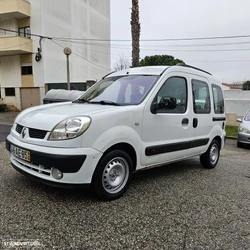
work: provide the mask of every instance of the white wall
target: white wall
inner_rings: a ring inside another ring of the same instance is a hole
[[[35,1],[37,6],[40,4],[40,24],[37,19],[36,23],[31,19],[32,32],[41,34],[48,37],[71,38],[79,38],[84,39],[89,38],[106,39],[110,39],[110,0],[95,0],[93,5],[93,0],[89,1],[77,0],[33,0],[32,5]],[[42,53],[43,58],[41,62],[34,62],[34,72],[39,74],[42,70],[41,64],[43,64],[44,70],[44,76],[39,75],[39,79],[35,78],[35,85],[40,86],[45,83],[62,82],[67,82],[66,67],[66,57],[63,52],[63,47],[70,47],[73,53],[69,56],[70,66],[70,82],[84,82],[87,80],[94,80],[99,79],[110,71],[110,49],[109,44],[105,47],[100,46],[94,47],[86,44],[86,41],[78,41],[78,43],[74,43],[56,40],[56,44],[46,38],[42,43],[43,52]],[[44,81],[40,81],[41,77]],[[39,80],[39,84],[36,83]]]
[[[91,39],[101,39],[110,40],[110,0],[30,0],[31,14],[30,23],[31,29],[31,33],[51,37]],[[42,59],[39,63],[35,61],[35,54],[39,45],[39,37],[32,37],[33,45],[32,65],[33,67],[34,87],[40,87],[41,104],[45,94],[44,87],[44,83],[58,83],[67,81],[66,70],[66,57],[63,52],[63,48],[67,46],[73,50],[70,56],[70,78],[71,82],[84,82],[88,80],[99,80],[103,76],[110,72],[110,45],[109,41],[96,46],[93,46],[93,41],[89,43],[85,40],[78,41],[79,43],[64,42],[57,40],[58,45],[47,39],[42,39]],[[7,56],[0,58],[0,84],[1,88],[8,87],[16,87],[16,97],[5,97],[4,91],[1,91],[2,96],[5,100],[7,104],[13,104],[20,109],[20,90],[17,88],[21,87],[21,68],[19,56]],[[0,20],[0,27],[12,30],[17,30],[17,20],[11,18],[4,20]],[[0,32],[0,36],[12,36],[16,33]]]
[[[242,118],[245,114],[250,108],[250,91],[234,90],[224,90],[225,103],[226,119],[226,124],[228,125],[232,125],[237,126],[240,124],[235,120],[238,118]]]
[[[30,5],[31,9],[31,14],[30,23],[31,33],[34,34],[44,35],[43,30],[42,22],[41,18],[42,18],[41,8],[41,4],[40,0],[32,0]],[[43,58],[40,62],[36,62],[35,58],[35,54],[33,54],[32,57],[33,74],[34,82],[34,87],[44,87],[45,80],[44,79],[44,67]],[[40,41],[39,37],[32,37],[33,43],[33,52],[37,54],[37,49],[40,47],[39,42]],[[44,40],[42,40],[42,45],[44,44]]]
[[[225,105],[226,113],[235,113],[239,116],[243,116],[250,108],[250,91],[234,90],[225,90],[224,93],[225,101]]]
[[[3,99],[4,103],[10,104],[15,106],[19,109],[21,108],[20,99],[20,92],[19,88],[21,85],[21,73],[20,56],[7,56],[5,57],[0,57],[0,80],[1,92],[1,96]],[[9,87],[15,87],[15,95],[16,96],[12,97],[5,96],[5,92],[3,88],[7,88]]]

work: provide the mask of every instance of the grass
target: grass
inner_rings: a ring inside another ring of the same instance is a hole
[[[238,127],[236,126],[226,125],[226,129],[225,127],[226,132],[226,136],[228,137],[232,137],[237,138],[238,136]]]

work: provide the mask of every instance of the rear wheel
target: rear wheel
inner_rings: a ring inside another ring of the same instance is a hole
[[[213,140],[210,145],[208,149],[205,153],[200,156],[200,161],[203,167],[208,168],[214,168],[216,166],[220,156],[220,148],[219,144],[217,140]]]
[[[100,198],[104,200],[111,200],[116,199],[122,196],[126,190],[129,184],[131,178],[133,166],[132,161],[129,155],[125,152],[121,150],[114,150],[104,155],[104,156],[97,165],[92,182],[92,186],[96,195]]]

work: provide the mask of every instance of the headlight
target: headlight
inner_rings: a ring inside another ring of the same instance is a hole
[[[248,133],[250,134],[250,132],[247,128],[242,125],[240,125],[239,128],[239,132]]]
[[[88,117],[72,117],[74,118],[67,119],[61,122],[55,126],[50,135],[48,140],[64,140],[71,139],[75,138],[79,136],[85,131],[86,131],[89,126],[91,122],[91,119]]]

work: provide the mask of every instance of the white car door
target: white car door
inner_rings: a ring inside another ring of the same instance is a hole
[[[190,148],[189,153],[191,155],[196,155],[202,153],[207,149],[213,127],[212,110],[212,96],[211,89],[209,86],[209,82],[206,78],[195,75],[191,78],[192,94],[192,106],[191,115],[192,113],[191,122],[191,133],[190,138],[193,143]]]
[[[189,94],[190,84],[185,76],[187,75],[179,72],[177,73],[172,72],[166,76],[155,90],[150,99],[145,106],[143,117],[142,142],[141,165],[145,166],[164,163],[183,158],[187,156],[189,146],[190,128],[190,115],[189,108],[190,106],[188,98]],[[155,111],[152,107],[154,102],[156,106],[159,105],[162,97],[168,97],[166,98],[175,97],[177,106],[174,109],[166,107],[167,108],[160,108]]]

